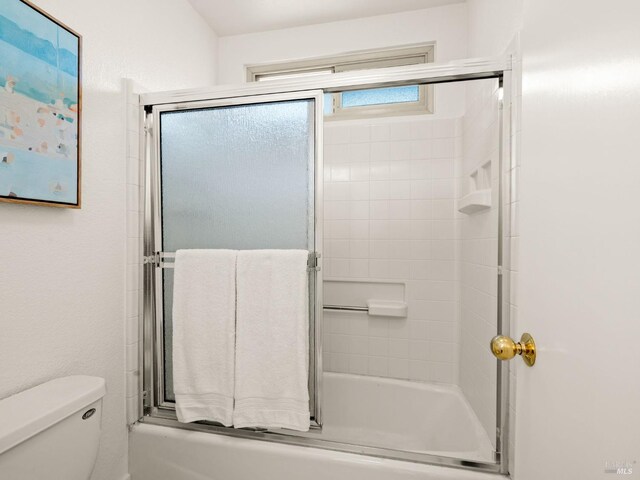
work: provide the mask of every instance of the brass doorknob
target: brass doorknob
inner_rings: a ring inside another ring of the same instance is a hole
[[[529,333],[524,333],[521,338],[520,342],[516,342],[511,338],[507,336],[497,336],[492,339],[490,345],[491,350],[495,357],[501,360],[509,360],[513,358],[517,355],[521,355],[526,365],[531,366],[535,365],[536,355],[536,346],[533,338]]]

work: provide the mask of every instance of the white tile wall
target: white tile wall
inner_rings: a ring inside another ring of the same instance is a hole
[[[139,417],[139,385],[141,373],[139,362],[139,353],[143,342],[139,333],[142,308],[142,257],[143,205],[143,166],[139,148],[139,125],[138,94],[141,90],[132,80],[124,79],[124,88],[127,117],[125,121],[127,144],[127,191],[126,212],[127,232],[126,301],[125,344],[126,362],[125,366],[126,388],[127,423],[132,425]]]
[[[461,119],[434,119],[421,116],[404,118],[391,124],[364,120],[325,124],[325,262],[325,278],[403,279],[407,285],[409,314],[407,319],[374,318],[362,313],[325,312],[324,359],[325,369],[332,371],[448,383],[457,383],[457,325],[455,299],[455,201],[456,195],[455,160],[461,153]]]

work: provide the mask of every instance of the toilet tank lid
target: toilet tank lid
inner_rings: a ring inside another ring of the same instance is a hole
[[[105,379],[98,377],[77,375],[59,378],[47,382],[0,400],[0,454],[24,441],[102,398],[106,394]]]

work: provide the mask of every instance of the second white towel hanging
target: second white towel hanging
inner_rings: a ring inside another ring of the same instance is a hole
[[[237,262],[236,382],[233,421],[235,428],[251,427],[284,428],[302,431],[308,431],[310,418],[308,389],[309,339],[309,316],[307,264],[308,252],[304,250],[257,250],[239,252]]]

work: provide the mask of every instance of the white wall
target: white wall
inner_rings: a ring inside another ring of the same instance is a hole
[[[81,0],[37,0],[37,4],[83,35],[83,208],[78,211],[0,203],[0,398],[55,377],[70,374],[87,374],[105,377],[107,384],[100,451],[93,480],[120,480],[127,473],[127,434],[125,418],[124,346],[125,310],[125,156],[125,106],[122,77],[130,77],[152,90],[207,85],[214,82],[216,36],[185,0],[113,0],[109,2],[88,2]]]
[[[467,0],[468,18],[468,57],[494,56],[502,54],[521,28],[522,20],[523,0]]]
[[[637,197],[640,162],[638,158],[638,126],[640,122],[640,76],[638,23],[640,4],[635,0],[604,2],[525,0],[523,42],[521,213],[520,217],[519,326],[532,333],[539,347],[539,358],[532,370],[518,364],[516,455],[518,480],[613,477],[604,473],[605,461],[634,461],[632,474],[637,475],[639,457],[640,403],[640,383],[638,377],[640,350],[632,345],[640,335],[640,248],[640,214]]]
[[[394,14],[249,34],[221,37],[219,41],[219,69],[218,80],[220,84],[242,82],[246,80],[245,65],[337,55],[355,51],[395,47],[436,41],[436,62],[443,62],[466,57],[467,44],[466,40],[467,20],[465,3]],[[435,107],[438,113],[451,117],[462,115],[464,108],[464,98],[442,87],[436,94]]]
[[[466,57],[466,8],[464,4],[455,4],[447,6],[393,14],[248,34],[220,37],[219,42],[219,84],[244,82],[246,78],[244,69],[245,65],[336,55],[347,52],[437,41],[436,62]]]

